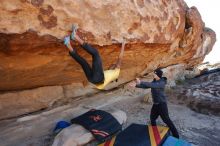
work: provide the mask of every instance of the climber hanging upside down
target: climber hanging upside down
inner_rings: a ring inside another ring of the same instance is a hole
[[[126,41],[123,41],[120,54],[116,63],[116,64],[111,65],[108,70],[103,71],[102,61],[98,51],[87,43],[84,42],[77,34],[77,29],[74,25],[73,27],[73,30],[70,36],[66,36],[64,39],[64,43],[67,47],[69,49],[69,53],[81,66],[89,82],[95,84],[96,88],[101,90],[105,88],[105,86],[112,82],[117,80],[119,76],[120,70],[120,68],[124,52],[125,42]],[[78,54],[76,49],[72,47],[70,43],[70,39],[77,41],[85,51],[89,53],[92,57],[92,68],[87,62],[87,61]]]

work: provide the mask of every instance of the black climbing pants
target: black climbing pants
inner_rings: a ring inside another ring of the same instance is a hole
[[[90,66],[87,61],[78,54],[77,51],[73,51],[68,53],[73,57],[71,58],[73,58],[80,64],[89,82],[96,84],[99,84],[104,82],[104,74],[102,65],[102,61],[100,56],[97,50],[89,45],[90,44],[84,43],[86,44],[81,45],[82,48],[92,56],[92,69]]]
[[[156,126],[156,120],[158,117],[159,115],[163,121],[170,129],[170,132],[171,130],[173,136],[177,138],[179,138],[179,135],[176,128],[173,123],[170,119],[168,112],[168,110],[167,103],[161,103],[157,104],[153,104],[151,111],[150,117],[151,121],[151,125],[154,126]]]

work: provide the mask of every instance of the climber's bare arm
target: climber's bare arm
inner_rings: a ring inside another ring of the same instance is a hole
[[[124,52],[124,50],[126,42],[124,41],[123,41],[120,54],[118,58],[116,63],[111,65],[109,68],[110,69],[120,68],[121,66],[122,61]]]

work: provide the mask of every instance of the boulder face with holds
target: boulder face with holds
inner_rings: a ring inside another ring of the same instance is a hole
[[[121,73],[118,82],[113,84],[109,89],[116,87],[135,78],[138,74],[142,75],[150,72],[159,67],[165,67],[174,65],[183,64],[185,68],[190,68],[202,62],[206,54],[210,52],[216,40],[215,32],[210,29],[206,28],[196,7],[189,8],[183,0],[164,0],[160,1],[140,0],[112,0],[104,1],[80,0],[69,1],[51,0],[20,0],[16,1],[6,0],[1,0],[0,9],[0,92],[0,107],[6,103],[13,103],[13,107],[20,106],[24,107],[27,105],[25,99],[20,95],[21,90],[31,90],[33,95],[37,94],[33,88],[44,88],[44,86],[50,86],[55,89],[59,86],[63,91],[60,96],[49,101],[41,99],[43,102],[37,100],[32,102],[28,102],[28,106],[38,104],[40,106],[33,106],[21,112],[17,111],[18,114],[12,114],[15,116],[40,110],[52,106],[56,101],[64,99],[59,97],[76,97],[97,92],[89,86],[80,66],[70,58],[62,40],[65,35],[70,34],[72,23],[78,24],[79,28],[79,35],[98,50],[103,61],[104,69],[117,60],[123,38],[126,38],[127,43],[121,68]],[[17,94],[16,103],[12,98],[2,99],[1,97],[10,94]],[[92,61],[88,54],[79,49],[78,50],[81,55],[89,61]],[[0,116],[0,119],[11,117],[9,113],[15,113],[14,110],[20,110],[15,108],[7,113],[8,116]],[[74,47],[78,48],[79,44],[73,42]]]

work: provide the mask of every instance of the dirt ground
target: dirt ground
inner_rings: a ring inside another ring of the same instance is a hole
[[[180,134],[180,138],[186,140],[194,145],[201,146],[219,146],[220,144],[220,117],[218,117],[211,115],[206,115],[197,113],[193,111],[184,105],[180,105],[175,101],[169,101],[168,107],[170,116],[177,128]],[[143,102],[143,97],[138,97],[140,98],[131,98],[120,101],[106,107],[105,106],[106,109],[113,108],[119,109],[126,112],[127,114],[127,118],[128,118],[126,123],[123,127],[125,128],[131,124],[132,123],[145,124],[149,124],[150,122],[150,112],[152,104]],[[159,117],[157,124],[164,125],[164,124],[160,118]],[[95,146],[96,144],[95,142],[91,144],[86,145],[89,146]]]
[[[149,123],[151,105],[153,104],[149,103],[143,102],[143,92],[128,91],[124,89],[120,89],[109,92],[104,92],[91,97],[84,98],[77,101],[73,101],[67,105],[61,106],[49,111],[44,111],[40,113],[30,115],[14,119],[4,121],[0,121],[0,146],[51,146],[53,142],[54,137],[51,133],[53,127],[56,121],[60,119],[64,119],[68,120],[81,113],[84,112],[90,108],[109,109],[119,109],[127,113],[127,122],[123,126],[124,129],[132,123],[146,124]],[[206,115],[194,112],[186,106],[178,104],[170,100],[168,105],[170,116],[177,128],[180,134],[180,138],[184,139],[193,144],[199,146],[220,146],[220,117],[212,115]],[[86,146],[95,146],[97,142],[92,142]],[[164,125],[160,118],[158,120],[158,124]],[[170,97],[171,100],[175,97]]]

